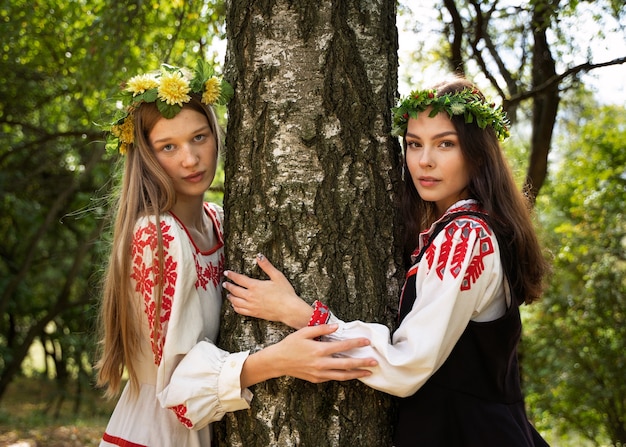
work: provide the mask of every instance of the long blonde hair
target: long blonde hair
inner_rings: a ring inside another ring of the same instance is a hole
[[[157,272],[162,272],[163,245],[160,224],[160,216],[172,209],[176,201],[176,194],[171,180],[159,163],[148,141],[148,136],[155,124],[162,116],[154,103],[142,103],[134,112],[134,139],[125,156],[123,174],[116,208],[112,246],[107,269],[103,284],[103,293],[99,316],[99,358],[96,364],[98,386],[106,388],[105,396],[111,398],[117,395],[120,389],[124,367],[128,372],[132,390],[137,390],[139,384],[132,360],[139,353],[141,346],[142,328],[141,319],[143,314],[131,281],[131,249],[134,228],[138,219],[143,216],[152,216],[156,217],[157,239],[157,252],[153,259]],[[190,108],[206,115],[212,132],[216,139],[217,147],[222,147],[218,123],[213,108],[202,103],[199,96],[192,94],[190,102],[184,104],[183,108]],[[156,315],[160,314],[163,278],[158,276],[153,298],[156,305]],[[153,339],[159,338],[159,325],[154,325]]]

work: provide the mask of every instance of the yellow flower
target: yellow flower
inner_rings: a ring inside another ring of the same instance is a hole
[[[115,137],[119,138],[119,137],[121,133],[120,126],[118,125],[113,125],[111,128],[111,132]]]
[[[132,114],[127,116],[121,124],[116,124],[111,127],[111,133],[119,139],[119,150],[120,154],[124,155],[127,151],[129,147],[134,141],[134,120]]]
[[[167,72],[162,74],[158,91],[158,98],[170,105],[176,104],[180,106],[187,102],[191,99],[189,95],[190,87],[188,80],[184,78],[180,72]]]
[[[152,75],[148,74],[143,74],[135,76],[128,81],[126,90],[134,94],[133,96],[144,93],[146,91],[158,87],[158,82]]]
[[[125,143],[134,143],[134,121],[132,115],[129,115],[120,126],[116,126],[119,128],[119,134],[115,135],[118,136],[120,140]]]
[[[221,83],[216,77],[212,77],[205,82],[204,88],[204,92],[202,98],[202,103],[209,105],[213,104],[219,99],[221,91]]]

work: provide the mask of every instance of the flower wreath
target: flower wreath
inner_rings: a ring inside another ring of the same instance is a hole
[[[225,104],[232,98],[234,91],[231,85],[226,81],[215,77],[213,67],[203,60],[199,60],[191,78],[185,69],[165,64],[162,65],[160,71],[135,76],[128,80],[123,89],[115,98],[122,103],[123,107],[110,128],[106,146],[108,152],[118,152],[123,155],[134,142],[134,118],[133,113],[140,104],[155,102],[158,109],[164,118],[170,119],[174,117],[182,110],[183,104],[191,100],[190,93],[201,95],[201,102],[207,105]]]
[[[428,116],[432,118],[441,112],[446,111],[451,118],[456,115],[464,115],[465,123],[476,122],[479,128],[483,129],[487,126],[491,126],[495,131],[497,138],[502,141],[509,137],[509,129],[510,123],[502,107],[494,104],[487,104],[476,89],[466,88],[459,92],[449,93],[438,96],[436,89],[414,91],[408,96],[402,99],[397,107],[392,108],[393,121],[392,126],[392,135],[403,137],[406,132],[409,118],[416,119],[419,113],[430,107],[432,108]]]

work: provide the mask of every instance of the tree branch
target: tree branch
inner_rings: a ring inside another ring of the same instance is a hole
[[[609,66],[620,65],[626,63],[626,57],[622,57],[596,64],[589,62],[576,66],[570,68],[562,73],[555,76],[547,80],[541,84],[531,89],[505,99],[505,102],[514,104],[542,93],[560,84],[566,77],[574,76],[582,72],[588,72],[592,70]]]
[[[453,36],[453,40],[450,45],[450,55],[451,53],[450,63],[454,72],[461,73],[465,73],[464,64],[462,54],[462,43],[464,32],[464,28],[461,16],[457,8],[454,0],[444,0],[444,5],[450,14],[452,18]]]

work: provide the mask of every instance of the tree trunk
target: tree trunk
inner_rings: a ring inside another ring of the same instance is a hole
[[[397,93],[397,32],[395,24],[396,2],[365,0],[298,1],[276,0],[272,1],[231,0],[226,19],[228,44],[226,74],[237,92],[229,107],[225,165],[226,254],[228,268],[258,276],[260,271],[252,266],[255,253],[262,252],[291,279],[296,291],[309,303],[320,298],[340,317],[393,324],[402,278],[398,223],[395,207],[400,178],[401,153],[398,141],[390,136],[390,111]],[[230,414],[215,428],[220,446],[390,446],[393,402],[388,395],[372,390],[357,381],[316,385],[287,377],[255,385],[251,410]],[[231,351],[256,350],[283,338],[291,330],[282,325],[235,316],[229,305],[225,305],[220,345]]]

